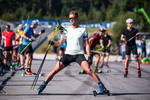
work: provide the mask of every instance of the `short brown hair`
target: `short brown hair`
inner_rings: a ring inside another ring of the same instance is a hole
[[[76,11],[70,11],[69,15],[72,14],[76,15],[74,16],[77,17],[78,17],[78,12]]]
[[[8,25],[4,25],[7,26],[9,29],[10,27],[10,25],[6,24]]]

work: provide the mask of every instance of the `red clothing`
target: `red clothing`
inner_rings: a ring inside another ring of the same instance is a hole
[[[9,31],[8,33],[8,31],[4,31],[2,35],[2,38],[4,38],[4,47],[12,47],[12,40],[14,40],[15,36],[14,32],[13,31]]]
[[[99,34],[95,34],[93,37],[93,39],[90,43],[90,47],[95,48],[98,43],[100,42],[101,36]]]

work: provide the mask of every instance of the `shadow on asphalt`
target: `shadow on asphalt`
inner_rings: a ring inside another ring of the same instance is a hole
[[[42,61],[43,59],[37,59],[37,58],[33,58],[33,60]],[[50,59],[45,59],[45,61],[54,61],[54,60],[50,60]],[[56,60],[55,60],[56,61]]]
[[[46,96],[47,95],[56,96],[54,95],[59,96],[67,96],[65,95],[72,96],[70,95],[74,96],[87,95],[93,95],[94,97],[94,95],[90,93],[89,94],[77,93],[79,94],[75,93],[76,94],[70,93],[41,93],[40,95],[36,94],[15,94],[1,95],[2,96],[38,96],[36,95],[41,96]],[[116,96],[129,95],[150,95],[150,93],[110,93],[110,96]],[[108,96],[105,94],[103,95],[99,95],[100,96]],[[98,96],[98,95],[97,95],[97,96]]]
[[[150,93],[110,93],[111,96],[115,96],[128,95],[150,95]]]
[[[7,83],[11,78],[12,77],[14,76],[16,72],[12,72],[10,76],[11,77],[8,77],[4,80],[0,86],[0,90],[3,90],[4,86],[6,86]]]

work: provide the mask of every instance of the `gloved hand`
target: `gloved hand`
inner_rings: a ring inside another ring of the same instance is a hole
[[[102,46],[102,50],[104,47],[105,46]]]
[[[89,66],[91,66],[92,62],[92,57],[90,56],[89,55],[88,60]]]
[[[42,32],[40,33],[45,33],[45,29],[44,29],[40,31]]]
[[[35,40],[31,38],[28,39],[29,42],[33,42]]]
[[[48,44],[54,45],[54,42],[50,40],[49,40]]]
[[[125,41],[125,38],[121,39],[124,41]]]
[[[57,28],[60,30],[64,30],[64,26],[63,28],[60,24]]]

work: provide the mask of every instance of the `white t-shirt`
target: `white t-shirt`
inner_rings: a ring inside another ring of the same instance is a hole
[[[78,54],[84,54],[83,44],[83,40],[89,39],[88,38],[88,33],[86,29],[87,28],[82,28],[78,27],[77,29],[73,29],[71,26],[65,29],[64,30],[62,35],[62,39],[63,38],[67,40],[67,45],[65,54],[75,55]]]

